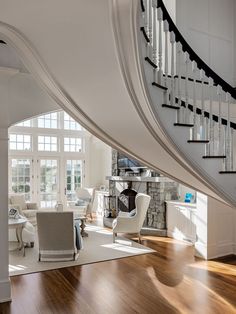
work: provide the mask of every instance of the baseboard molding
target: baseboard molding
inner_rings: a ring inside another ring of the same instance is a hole
[[[208,249],[207,255],[207,259],[213,259],[221,257],[230,255],[235,254],[235,244],[231,242],[226,243],[218,244],[214,244],[208,245],[207,251]]]
[[[11,285],[9,277],[8,279],[4,280],[0,280],[0,303],[8,302],[11,301]]]
[[[167,236],[171,238],[175,238],[173,239],[184,241],[193,245],[194,245],[194,241],[192,237],[188,236],[186,237],[182,234],[174,231],[168,230],[167,231]]]

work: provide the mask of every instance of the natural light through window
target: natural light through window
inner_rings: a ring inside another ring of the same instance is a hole
[[[56,152],[58,150],[57,147],[57,137],[51,136],[38,136],[38,150],[41,151],[47,151]]]
[[[64,151],[67,152],[81,152],[82,150],[82,142],[81,138],[75,138],[69,137],[65,137],[64,140]]]
[[[27,120],[25,121],[24,121],[20,123],[16,124],[16,126],[31,127],[32,125],[31,121],[33,120]]]
[[[71,130],[82,130],[82,128],[79,123],[78,123],[65,112],[64,113],[64,129]]]
[[[18,134],[10,134],[10,150],[19,150],[30,151],[31,149],[31,137],[30,135]]]
[[[58,113],[56,112],[52,113],[51,113],[38,117],[38,127],[41,128],[58,128]]]

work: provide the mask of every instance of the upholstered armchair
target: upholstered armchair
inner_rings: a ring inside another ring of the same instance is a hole
[[[78,204],[84,205],[86,206],[86,210],[85,214],[90,216],[91,220],[93,218],[92,215],[92,207],[94,199],[95,189],[93,188],[77,188],[76,190],[76,194],[78,201],[77,199]]]
[[[37,219],[37,226],[39,246],[39,261],[66,261],[75,260],[78,256],[76,245],[76,237],[74,223],[74,217],[73,212],[53,212],[46,212],[38,211],[36,215]]]
[[[141,243],[141,238],[140,231],[143,225],[145,218],[147,210],[148,209],[151,197],[148,195],[142,193],[138,193],[135,199],[136,208],[131,212],[129,213],[124,212],[120,212],[118,216],[113,222],[113,242],[115,242],[115,238],[117,235],[117,233],[134,233],[138,234],[139,238],[139,243]]]
[[[36,203],[30,203],[25,201],[25,199],[24,195],[20,194],[9,195],[9,207],[15,208],[18,209],[20,215],[21,215],[27,218],[30,223],[34,226],[36,225],[36,212],[38,211],[38,207]]]

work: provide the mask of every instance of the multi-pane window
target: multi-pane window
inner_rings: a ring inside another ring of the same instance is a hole
[[[57,141],[57,137],[53,136],[38,136],[38,151],[42,151],[55,152],[58,150]]]
[[[55,111],[54,113],[50,113],[45,115],[43,115],[37,118],[38,122],[38,127],[41,128],[58,128],[58,115]]]
[[[40,207],[46,208],[50,207],[54,207],[56,205],[58,194],[58,161],[55,159],[41,159],[40,162]]]
[[[31,149],[31,135],[19,134],[10,134],[10,150],[19,150],[30,151]]]
[[[80,160],[67,160],[66,163],[66,190],[67,200],[72,201],[76,200],[76,189],[80,187],[81,187],[82,169],[82,161]]]
[[[82,130],[82,128],[80,124],[78,123],[65,112],[64,113],[64,129],[71,130]]]
[[[20,123],[16,124],[16,126],[31,127],[32,125],[32,118],[31,120],[27,120]]]
[[[30,200],[30,176],[31,178],[30,172],[31,164],[30,159],[20,159],[16,158],[18,159],[11,159],[11,169],[10,186],[11,192],[16,193],[20,193],[25,195],[25,200]]]
[[[64,140],[64,151],[67,152],[81,152],[82,150],[82,140],[81,138],[65,137]]]

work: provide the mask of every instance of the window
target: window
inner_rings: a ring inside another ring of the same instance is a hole
[[[41,128],[58,128],[58,115],[55,111],[54,113],[51,113],[38,117],[38,127]]]
[[[65,112],[64,113],[64,129],[71,130],[82,130],[82,128],[79,123],[78,123]]]
[[[16,134],[10,134],[10,150],[19,150],[30,151],[31,149],[31,137],[30,135]]]
[[[11,171],[10,184],[10,188],[11,192],[24,194],[25,198],[25,200],[30,200],[30,180],[31,176],[30,171],[31,167],[31,163],[30,159],[11,159]]]
[[[31,127],[32,125],[32,120],[28,120],[24,121],[20,123],[16,124],[16,126]]]
[[[65,137],[64,140],[64,151],[67,152],[81,152],[82,150],[82,139],[80,138]]]
[[[77,199],[76,194],[76,189],[80,187],[81,187],[82,169],[82,161],[80,160],[66,160],[66,190],[67,200],[71,201],[75,201]]]
[[[57,201],[59,189],[58,181],[58,161],[55,159],[41,159],[40,162],[40,207],[44,208],[53,207],[55,206]]]
[[[38,136],[38,151],[43,151],[56,152],[58,150],[57,145],[57,137],[51,136]]]

